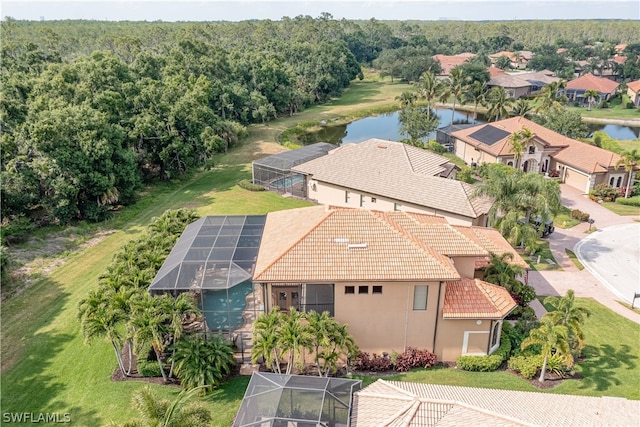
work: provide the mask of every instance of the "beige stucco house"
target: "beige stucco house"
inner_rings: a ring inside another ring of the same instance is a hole
[[[565,94],[570,102],[577,102],[583,105],[588,105],[588,97],[583,96],[587,90],[594,90],[598,92],[599,98],[595,101],[598,105],[604,101],[609,101],[616,94],[619,84],[611,79],[596,76],[590,73],[588,73],[566,83]]]
[[[522,169],[526,172],[543,173],[556,172],[563,182],[586,194],[598,184],[608,184],[616,188],[626,184],[625,169],[615,167],[621,156],[607,150],[563,136],[523,117],[514,117],[508,119],[467,128],[453,132],[455,154],[468,163],[502,163]],[[534,135],[522,154],[522,158],[516,163],[510,140],[511,135],[523,129],[529,129]]]
[[[254,284],[261,287],[266,311],[276,307],[287,311],[291,306],[303,311],[329,311],[336,320],[347,325],[361,351],[378,353],[395,351],[402,352],[409,346],[433,351],[440,360],[452,361],[462,354],[485,355],[499,348],[502,321],[517,305],[504,288],[480,280],[480,268],[486,265],[490,254],[512,253],[515,263],[527,269],[527,264],[495,229],[449,224],[441,217],[409,212],[388,212],[315,206],[311,207],[268,213],[253,276]]]
[[[640,107],[640,80],[638,80],[627,83],[627,94],[629,97],[635,108],[636,107]]]
[[[501,87],[509,98],[517,99],[523,96],[529,96],[538,94],[544,86],[554,82],[560,81],[560,78],[553,76],[553,72],[546,70],[541,71],[503,74],[491,78],[487,83],[487,87]]]
[[[453,179],[457,168],[447,158],[422,149],[398,142],[376,139],[372,139],[356,144],[348,144],[331,151],[326,155],[293,167],[290,171],[303,175],[308,198],[318,203],[331,206],[371,209],[381,211],[401,211],[416,212],[444,216],[451,224],[470,225],[486,225],[488,212],[492,205],[492,200],[482,197],[475,197],[473,186]]]

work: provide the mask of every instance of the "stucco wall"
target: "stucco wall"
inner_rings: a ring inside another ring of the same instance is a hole
[[[359,191],[311,179],[317,183],[309,189],[309,198],[321,204],[332,206],[356,208],[363,207],[361,208],[382,211],[390,211],[397,210],[435,215],[445,217],[449,223],[457,225],[479,225],[484,226],[486,221],[484,216],[477,218],[472,218],[450,212],[439,210],[429,207],[408,203],[393,199]],[[347,202],[345,191],[349,191],[349,199]],[[361,196],[365,197],[361,206]]]
[[[496,157],[485,152],[478,151],[472,146],[467,144],[463,141],[456,139],[455,144],[455,155],[461,158],[468,164],[475,163],[479,164],[484,163],[496,163]]]
[[[462,277],[473,278],[475,271],[475,257],[450,257],[453,259],[455,268]]]
[[[445,320],[441,319],[439,326],[438,335],[435,351],[441,361],[455,361],[459,356],[463,354],[463,348],[465,345],[465,334],[466,340],[467,354],[481,355],[486,354],[489,342],[492,322],[489,320],[482,320],[480,325],[476,324],[476,319],[462,320]]]
[[[356,343],[362,351],[380,354],[384,352],[390,353],[394,350],[401,353],[409,346],[432,351],[436,318],[438,310],[438,295],[440,287],[438,283],[408,283],[383,282],[379,283],[335,283],[335,317],[338,322],[349,324],[348,330],[354,337]],[[427,310],[413,310],[414,289],[416,285],[428,285]],[[358,285],[369,285],[369,294],[358,294]],[[382,286],[382,294],[372,294],[372,285]],[[355,294],[345,294],[345,286],[355,286]],[[441,292],[444,294],[444,284]]]

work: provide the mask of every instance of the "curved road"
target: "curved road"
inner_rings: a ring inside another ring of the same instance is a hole
[[[575,253],[582,264],[597,278],[617,296],[627,302],[631,303],[635,293],[640,293],[640,223],[627,224],[609,227],[595,232],[576,244]],[[636,304],[640,306],[640,299],[636,299]]]

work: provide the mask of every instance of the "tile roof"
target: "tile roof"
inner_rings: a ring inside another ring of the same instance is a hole
[[[371,139],[357,144],[349,144],[332,151],[327,155],[310,161],[292,168],[296,172],[310,175],[312,179],[370,194],[464,216],[471,218],[476,218],[490,211],[492,201],[485,197],[475,197],[472,185],[455,180],[438,177],[446,169],[449,159],[422,149],[398,142],[375,139]]]
[[[620,84],[606,78],[596,76],[590,73],[588,73],[566,83],[566,89],[575,89],[579,90],[584,89],[584,90],[593,89],[601,93],[613,93],[618,87]]]
[[[446,55],[438,54],[433,56],[432,58],[438,60],[441,66],[442,70],[442,75],[449,75],[451,70],[457,66],[462,64],[468,60],[475,57],[476,54],[466,52],[461,54],[453,55]]]
[[[541,84],[548,84],[554,82],[560,81],[560,78],[552,76],[552,72],[546,70],[541,71],[520,73],[501,75],[491,78],[487,84],[490,86],[498,86],[510,88],[513,87],[526,87],[534,85],[538,86]]]
[[[634,81],[627,83],[627,87],[633,91],[637,93],[640,92],[640,80],[635,80],[637,81]]]
[[[640,401],[609,397],[594,397],[466,387],[392,381],[380,380],[355,393],[352,411],[352,427],[375,426],[405,426],[409,427],[448,426],[561,426],[565,427],[600,426],[630,426],[637,425],[640,411]]]
[[[427,280],[459,280],[460,276],[448,256],[466,256],[486,258],[490,252],[501,254],[507,251],[494,250],[508,247],[510,252],[514,251],[499,233],[484,232],[481,227],[452,226],[435,216],[406,212],[381,212],[359,209],[315,207],[268,213],[260,249],[257,257],[254,280],[265,282],[314,282],[376,280],[380,281]]]
[[[448,319],[502,319],[518,305],[516,303],[505,288],[477,279],[473,279],[463,278],[462,280],[446,282],[446,288],[443,309],[443,318]]]
[[[505,71],[499,68],[494,66],[491,66],[487,68],[488,71],[491,79],[492,78],[499,76],[508,75]]]
[[[508,242],[503,237],[498,230],[491,228],[474,226],[470,227],[451,225],[455,229],[477,243],[490,253],[499,255],[507,253],[511,254],[512,258],[510,262],[521,267],[526,269],[530,268],[526,262]],[[482,259],[476,259],[476,265],[485,266],[489,264],[485,257],[483,263]]]
[[[608,168],[614,168],[620,156],[607,150],[566,137],[525,118],[519,116],[507,119],[460,130],[452,133],[453,136],[478,149],[496,156],[508,156],[513,154],[508,136],[491,145],[486,144],[473,138],[471,134],[486,126],[492,126],[506,131],[511,134],[525,127],[534,132],[534,141],[539,142],[548,147],[557,147],[558,151],[549,155],[563,163],[586,173],[606,172]]]

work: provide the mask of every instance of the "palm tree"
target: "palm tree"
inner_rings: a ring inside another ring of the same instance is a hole
[[[520,162],[522,158],[523,153],[529,142],[533,137],[534,135],[532,131],[525,127],[524,126],[521,130],[513,133],[509,136],[509,141],[511,145],[511,149],[514,155],[514,166],[516,169],[520,169]]]
[[[491,253],[491,257],[490,264],[485,269],[485,281],[499,285],[510,291],[520,283],[516,277],[524,274],[524,268],[518,265],[512,263],[513,257],[512,253],[505,253],[498,255]]]
[[[128,376],[122,358],[121,347],[123,340],[123,330],[124,319],[121,312],[113,309],[104,301],[100,301],[98,293],[94,292],[88,299],[83,300],[80,304],[81,331],[85,341],[88,344],[94,340],[100,338],[107,338],[111,343],[115,353],[119,368],[124,376]]]
[[[121,315],[125,325],[125,332],[124,336],[127,346],[128,360],[127,375],[130,375],[132,369],[133,353],[133,338],[135,331],[130,322],[128,322],[134,312],[135,306],[135,302],[145,290],[132,288],[132,287],[123,286],[119,288],[117,292],[110,291],[106,292],[109,306]]]
[[[564,105],[562,104],[567,101],[564,91],[566,87],[566,82],[562,80],[550,83],[544,86],[540,92],[535,98],[535,103],[537,103],[536,112],[540,112],[547,111],[555,107],[560,108]]]
[[[478,105],[483,105],[486,103],[486,99],[488,88],[485,82],[481,82],[476,80],[470,85],[466,95],[469,100],[473,101],[474,105],[474,119],[478,118],[477,117],[477,109]]]
[[[634,169],[640,161],[640,153],[637,149],[633,149],[629,151],[625,151],[620,159],[615,164],[616,168],[623,166],[625,170],[629,175],[625,192],[625,198],[629,198],[629,190],[633,183],[633,173]]]
[[[432,102],[440,96],[444,89],[443,83],[438,80],[433,72],[424,72],[416,85],[419,98],[426,100],[427,114],[431,115]]]
[[[400,95],[395,97],[395,100],[399,102],[400,108],[403,109],[414,106],[417,100],[417,95],[413,92],[407,91],[403,91]]]
[[[200,391],[200,387],[187,391],[182,391],[172,403],[166,399],[162,399],[147,385],[136,391],[132,395],[132,405],[140,414],[140,419],[127,422],[123,425],[124,427],[180,427],[184,426],[197,427],[206,427],[212,424],[212,417],[209,411],[199,402],[186,403]],[[111,426],[122,426],[122,425],[112,421]]]
[[[496,86],[490,90],[487,96],[487,103],[488,107],[487,114],[489,121],[497,121],[507,117],[508,113],[507,108],[515,101],[511,98],[507,97],[506,93],[502,87]]]
[[[168,330],[168,323],[169,319],[168,314],[162,310],[162,299],[144,293],[142,297],[137,300],[130,322],[132,327],[135,328],[134,343],[138,357],[140,351],[146,343],[151,343],[153,349],[164,381],[167,382],[167,376],[163,365],[164,339],[164,335]]]
[[[179,340],[172,346],[175,351],[171,357],[172,363],[175,362],[176,375],[180,378],[182,387],[187,390],[200,387],[203,392],[216,386],[222,382],[224,375],[228,375],[235,364],[234,353],[232,346],[225,339],[218,335],[208,337],[190,336]]]
[[[354,339],[347,331],[347,325],[340,325],[335,319],[331,318],[329,312],[326,311],[321,314],[313,311],[306,314],[306,318],[308,322],[311,339],[310,347],[314,352],[314,358],[319,376],[327,376],[337,368],[337,363],[342,356],[346,356],[348,361],[349,355],[357,354],[357,350]]]
[[[453,124],[455,114],[456,102],[462,102],[463,97],[466,91],[466,78],[464,73],[464,69],[460,67],[456,67],[451,70],[449,79],[447,81],[445,91],[448,99],[449,96],[453,96],[453,100],[451,120],[451,124]]]
[[[299,312],[293,307],[291,307],[289,313],[284,317],[284,321],[279,329],[279,345],[283,354],[288,353],[288,361],[285,375],[291,374],[293,368],[296,360],[296,356],[300,353],[303,348],[309,348],[311,344],[311,336],[309,332],[307,324],[302,322],[303,317],[303,313]]]
[[[541,345],[541,353],[544,358],[539,381],[544,383],[545,379],[546,368],[549,357],[555,354],[562,356],[567,364],[571,365],[573,362],[568,342],[568,332],[567,327],[560,325],[555,325],[550,318],[546,315],[542,317],[540,327],[529,332],[529,336],[522,341],[521,346],[521,350],[533,345]]]
[[[589,309],[583,306],[576,304],[574,291],[570,288],[564,297],[556,297],[552,296],[545,298],[544,303],[553,306],[554,310],[548,312],[546,316],[556,325],[566,326],[569,332],[570,344],[575,343],[571,347],[580,352],[584,346],[584,334],[582,330],[582,326],[591,313]]]
[[[520,98],[515,103],[511,110],[511,116],[515,117],[516,116],[524,117],[526,118],[530,117],[533,109],[531,105],[527,100]]]
[[[171,332],[171,338],[174,343],[180,340],[183,332],[183,321],[187,315],[194,314],[199,317],[200,312],[194,297],[190,293],[184,292],[174,298],[168,295],[162,297],[163,311],[168,315],[169,321],[169,328]],[[174,360],[172,356],[172,362],[168,377],[171,378],[174,370]],[[175,355],[175,346],[172,351],[172,355]]]
[[[585,91],[584,96],[586,99],[587,97],[588,105],[588,111],[590,111],[600,97],[600,95],[598,91],[594,89],[589,89]]]
[[[252,362],[256,363],[261,357],[264,361],[265,365],[275,372],[281,374],[280,363],[279,338],[279,327],[283,319],[283,315],[276,306],[268,313],[264,313],[259,316],[254,323],[254,339],[251,351]]]

